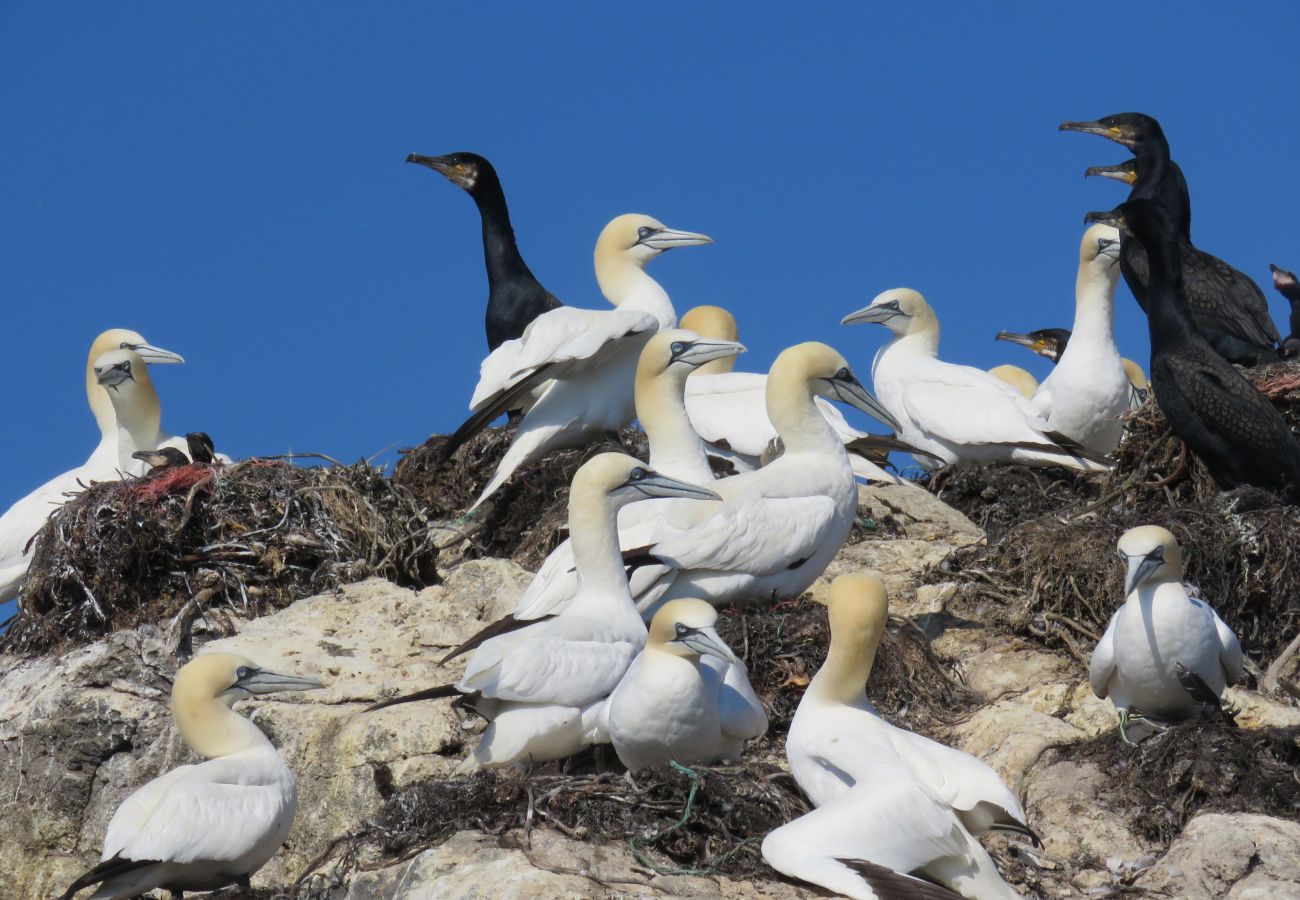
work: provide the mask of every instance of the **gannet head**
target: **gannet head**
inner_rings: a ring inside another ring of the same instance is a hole
[[[601,232],[596,243],[595,255],[598,268],[603,260],[619,260],[631,262],[643,268],[648,262],[667,250],[674,248],[712,243],[712,239],[706,235],[672,229],[652,217],[641,214],[623,214],[610,221]]]
[[[172,690],[172,709],[183,739],[199,753],[212,758],[247,749],[249,728],[256,728],[242,720],[231,722],[228,711],[234,702],[255,696],[278,692],[310,690],[325,687],[322,683],[312,678],[268,671],[243,656],[226,653],[204,653],[196,656],[176,673]]]
[[[1088,122],[1064,122],[1058,128],[1063,131],[1074,131],[1099,135],[1134,150],[1147,141],[1158,139],[1163,142],[1165,139],[1159,123],[1153,118],[1141,113],[1128,112],[1105,116],[1097,120]]]
[[[640,356],[636,376],[638,384],[668,373],[680,374],[682,382],[694,370],[712,361],[733,357],[746,350],[745,346],[732,340],[708,340],[687,329],[673,329],[656,333],[644,347]]]
[[[455,152],[446,155],[429,157],[411,152],[406,158],[407,162],[425,166],[443,175],[450,181],[474,196],[489,184],[499,185],[497,174],[489,161],[480,155],[470,152]]]
[[[215,462],[215,451],[214,444],[210,436],[203,432],[190,432],[185,435],[190,458],[194,463],[209,464]]]
[[[769,372],[767,392],[770,407],[774,393],[789,390],[788,386],[802,383],[814,394],[830,399],[846,403],[897,430],[901,427],[897,421],[881,403],[862,385],[843,356],[828,345],[818,342],[806,342],[788,348],[778,355]]]
[[[1145,400],[1145,395],[1149,388],[1149,383],[1146,375],[1140,365],[1129,359],[1122,359],[1122,364],[1131,385],[1135,390],[1141,393],[1141,399]]]
[[[182,364],[186,361],[181,355],[149,344],[138,332],[126,329],[110,329],[98,335],[92,345],[88,358],[88,364],[93,366],[95,359],[112,350],[132,350],[147,364]]]
[[[1009,342],[1026,347],[1037,354],[1057,362],[1064,351],[1071,336],[1071,330],[1059,328],[1047,328],[1025,333],[1014,333],[1000,330],[995,339]]]
[[[1137,161],[1134,157],[1122,163],[1115,165],[1091,167],[1084,171],[1085,177],[1099,176],[1119,181],[1130,186],[1137,181]]]
[[[931,327],[937,327],[937,318],[929,304],[919,292],[905,288],[896,288],[879,293],[869,305],[844,317],[841,323],[845,325],[873,323],[884,325],[898,336],[916,333]]]
[[[571,516],[576,505],[586,503],[597,497],[609,497],[617,507],[648,498],[679,497],[695,499],[721,499],[715,491],[659,474],[638,459],[622,453],[610,452],[599,454],[586,462],[576,471],[571,485],[569,505]]]
[[[1181,550],[1173,534],[1163,527],[1148,525],[1130,529],[1118,541],[1118,552],[1126,567],[1124,593],[1126,597],[1137,588],[1147,583],[1181,581],[1183,573],[1183,563]]]
[[[876,649],[887,625],[889,611],[887,594],[883,580],[875,572],[858,572],[838,576],[831,584],[829,600],[823,601],[827,607],[833,642],[849,650],[853,657],[864,657],[866,672],[861,672],[856,666],[850,667],[855,681],[860,677],[861,682],[842,686],[847,694],[860,690],[870,671]]]
[[[709,655],[729,663],[735,661],[735,656],[716,631],[717,611],[707,602],[697,599],[677,599],[664,604],[655,614],[650,625],[647,641],[648,646],[677,656],[697,658],[702,655]]]
[[[110,396],[119,397],[130,397],[141,391],[153,388],[144,360],[131,350],[111,350],[96,359],[93,366],[94,375],[98,384],[109,391]]]
[[[1081,268],[1096,264],[1102,273],[1110,273],[1118,261],[1120,252],[1120,235],[1118,229],[1106,224],[1099,223],[1090,226],[1086,231],[1081,241],[1079,255]]]
[[[681,319],[679,323],[680,327],[695,332],[701,337],[712,340],[739,341],[738,327],[734,316],[725,309],[717,306],[703,305],[691,309]],[[718,359],[697,369],[700,374],[718,374],[732,372],[735,362],[735,356]]]
[[[1001,365],[988,370],[990,374],[1014,388],[1027,399],[1032,398],[1038,386],[1037,380],[1028,371],[1013,365]]]

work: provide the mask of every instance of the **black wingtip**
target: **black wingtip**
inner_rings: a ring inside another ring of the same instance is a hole
[[[466,692],[459,690],[455,685],[449,684],[435,687],[378,702],[362,710],[366,713],[401,704],[431,699],[461,696]]]
[[[853,858],[836,858],[836,861],[849,868],[864,880],[880,900],[953,900],[962,896],[945,887],[912,876],[901,874],[887,867],[866,860]]]
[[[556,614],[552,614],[534,619],[516,619],[512,613],[489,624],[446,655],[437,663],[440,666],[478,647],[492,638],[503,635],[536,623],[554,618]]]
[[[136,870],[157,864],[157,860],[133,860],[125,859],[118,854],[109,859],[102,861],[93,868],[76,879],[57,900],[71,900],[79,892],[87,888],[101,883],[110,878]]]
[[[1042,840],[1033,829],[1028,826],[1018,822],[1000,822],[992,826],[993,830],[1017,834],[1028,838],[1036,848],[1041,848],[1044,846]]]

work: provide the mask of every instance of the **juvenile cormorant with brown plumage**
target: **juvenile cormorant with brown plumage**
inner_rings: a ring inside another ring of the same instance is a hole
[[[1061,129],[1100,135],[1131,149],[1135,154],[1134,175],[1129,199],[1157,199],[1169,213],[1176,227],[1186,300],[1193,321],[1214,350],[1229,361],[1245,365],[1256,365],[1277,359],[1281,336],[1269,313],[1266,299],[1255,281],[1226,263],[1192,245],[1190,233],[1191,210],[1186,181],[1177,165],[1171,160],[1168,142],[1157,120],[1141,113],[1121,113],[1090,122],[1063,122]],[[1144,310],[1149,310],[1149,263],[1138,241],[1124,241],[1121,250],[1121,270],[1132,293]],[[1097,168],[1115,169],[1121,180],[1128,180],[1123,166],[1090,168],[1089,174],[1111,174]]]
[[[1109,213],[1089,213],[1088,220],[1112,223],[1144,245],[1150,268],[1148,325],[1151,339],[1151,380],[1158,405],[1176,435],[1205,463],[1218,485],[1225,490],[1245,484],[1275,490],[1293,503],[1300,500],[1300,447],[1280,412],[1213,348],[1196,328],[1187,310],[1181,261],[1182,244],[1172,214],[1156,200],[1130,200]]]
[[[489,349],[494,349],[507,340],[518,338],[536,316],[564,305],[541,285],[522,258],[517,246],[503,190],[495,169],[487,159],[471,152],[458,152],[432,157],[411,153],[406,162],[420,164],[438,172],[470,194],[481,214],[484,254],[489,285],[486,327]]]

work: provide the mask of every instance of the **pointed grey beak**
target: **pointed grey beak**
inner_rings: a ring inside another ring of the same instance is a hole
[[[1097,176],[1119,181],[1131,186],[1136,180],[1136,171],[1127,164],[1118,165],[1089,167],[1084,173],[1085,177],[1092,177]]]
[[[674,638],[674,642],[682,644],[698,654],[711,656],[728,663],[734,662],[736,658],[730,649],[717,633],[714,627],[707,626],[700,628],[692,628]]]
[[[314,690],[324,688],[324,684],[313,678],[264,670],[251,673],[237,682],[235,686],[251,694],[258,695],[280,692]]]
[[[628,480],[622,485],[620,489],[632,489],[646,498],[683,498],[713,500],[720,500],[721,496],[709,489],[663,475],[648,469],[636,469]],[[637,472],[643,473],[638,477]]]
[[[134,380],[130,368],[130,362],[123,362],[103,368],[97,366],[95,370],[97,383],[108,389],[115,388],[129,380]]]
[[[653,233],[636,242],[656,250],[664,251],[678,247],[693,246],[713,243],[712,237],[702,234],[666,228],[660,231]]]
[[[861,384],[853,374],[849,373],[847,377],[835,376],[824,380],[830,385],[830,397],[850,405],[875,418],[896,432],[901,430],[901,425],[883,405]]]
[[[1039,341],[1028,334],[1014,333],[1006,331],[1001,331],[996,334],[995,340],[1004,341],[1023,346],[1038,352]]]
[[[1119,259],[1121,246],[1119,240],[1102,238],[1098,239],[1098,255],[1103,256],[1109,259],[1113,262]]]
[[[1126,556],[1127,568],[1124,591],[1126,597],[1138,587],[1145,582],[1147,578],[1163,565],[1164,561],[1163,557],[1155,557],[1153,552],[1143,556]]]
[[[1131,149],[1135,142],[1119,128],[1105,126],[1096,121],[1090,122],[1074,122],[1066,121],[1059,126],[1060,131],[1073,131],[1101,136]]]
[[[141,359],[150,364],[184,364],[185,360],[181,355],[168,350],[147,344],[139,344],[126,348],[133,350]]]
[[[682,361],[693,367],[698,367],[717,359],[733,357],[746,351],[746,347],[739,342],[702,339],[688,343],[680,354],[674,354],[674,361]]]
[[[882,324],[898,316],[907,317],[898,307],[896,301],[886,303],[870,305],[847,315],[841,321],[841,325],[868,324]]]

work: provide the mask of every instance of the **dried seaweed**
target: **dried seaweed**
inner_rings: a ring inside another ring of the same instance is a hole
[[[93,640],[114,630],[206,613],[209,621],[219,621],[222,609],[247,618],[286,606],[295,600],[376,574],[410,587],[435,583],[437,550],[431,544],[429,519],[409,493],[366,464],[303,467],[276,460],[250,459],[231,466],[190,465],[161,471],[151,477],[93,484],[58,508],[35,538],[18,616],[0,642],[4,652],[34,652]]]

